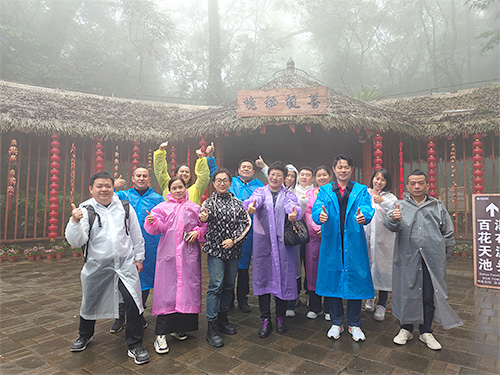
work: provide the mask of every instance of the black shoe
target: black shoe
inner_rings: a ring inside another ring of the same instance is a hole
[[[93,341],[93,336],[88,339],[86,339],[81,336],[79,336],[71,346],[71,351],[74,352],[79,352],[85,350],[88,344]]]
[[[128,357],[133,358],[135,363],[139,365],[146,363],[150,361],[150,356],[148,352],[143,346],[141,346],[128,350]]]
[[[216,321],[214,320],[212,321],[208,321],[208,328],[207,332],[206,337],[207,342],[212,346],[216,347],[220,347],[224,346],[224,344],[223,340],[218,333],[216,329]]]
[[[226,312],[219,312],[218,315],[217,322],[217,328],[219,332],[226,334],[233,335],[237,333],[235,328],[229,324],[228,317],[227,318],[228,313]]]
[[[125,317],[119,317],[119,318],[115,320],[110,330],[111,333],[116,333],[121,331],[125,325]]]
[[[244,302],[242,303],[238,303],[238,308],[244,313],[250,313],[251,311],[251,309],[248,303]]]
[[[261,316],[261,327],[259,330],[258,334],[260,338],[267,338],[270,334],[272,330],[272,324],[269,318],[262,318]]]
[[[282,334],[286,332],[287,330],[287,328],[285,324],[284,318],[279,316],[277,317],[276,318],[276,331],[278,334]]]

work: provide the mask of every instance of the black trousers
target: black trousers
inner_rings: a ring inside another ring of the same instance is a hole
[[[247,269],[238,269],[237,278],[237,283],[236,294],[237,300],[239,304],[247,304],[248,302],[248,295],[250,291],[249,280],[249,270]]]
[[[133,298],[120,279],[118,285],[119,290],[122,295],[124,302],[127,322],[126,329],[126,341],[129,349],[133,349],[142,345],[143,333],[143,328],[141,316]],[[94,335],[95,325],[96,320],[86,320],[80,316],[79,335],[87,340]]]
[[[380,306],[386,307],[388,296],[389,291],[384,291],[380,290],[379,293],[379,299],[377,303],[377,305],[382,305]]]
[[[142,292],[142,296],[143,306],[145,310],[146,308],[146,302],[148,298],[150,292],[149,288],[148,290],[143,290]],[[119,305],[119,315],[121,319],[124,319],[125,315],[125,311],[126,311],[124,302],[121,302]]]
[[[259,308],[261,313],[261,317],[266,318],[271,318],[271,309],[270,305],[271,301],[271,294],[265,294],[258,297],[259,303]],[[275,303],[276,305],[276,317],[285,317],[286,310],[288,301],[280,299],[276,297]]]
[[[301,244],[300,247],[300,254],[301,268],[303,264],[304,270],[304,279],[303,288],[307,293],[308,291],[307,287],[307,283],[306,260],[306,244]],[[299,286],[298,293],[300,293],[301,289]]]
[[[422,260],[423,284],[422,288],[423,298],[423,305],[424,323],[419,325],[420,334],[433,332],[431,328],[432,323],[434,315],[435,308],[434,301],[434,293],[432,281],[427,267],[423,259]],[[402,324],[400,327],[405,329],[413,333],[413,324]]]
[[[330,308],[328,300],[328,297],[324,297],[324,301],[322,304],[322,296],[317,295],[314,291],[309,291],[309,310],[318,313],[322,311],[326,312],[324,313],[329,313],[329,308]]]

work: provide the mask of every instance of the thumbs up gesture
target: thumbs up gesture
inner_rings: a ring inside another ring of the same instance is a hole
[[[356,219],[357,223],[361,225],[365,224],[365,218],[363,214],[361,212],[360,208],[358,207],[356,214]]]
[[[204,223],[208,221],[209,215],[209,214],[205,207],[202,207],[201,211],[200,212],[199,217],[200,221]]]
[[[292,211],[289,215],[288,213],[288,217],[289,221],[294,222],[296,221],[297,217],[297,213],[295,209],[295,206],[292,207]]]
[[[262,169],[263,168],[267,165],[266,164],[263,159],[261,155],[259,155],[259,157],[255,162],[255,164],[257,167]]]
[[[328,219],[328,215],[326,211],[325,206],[322,206],[322,211],[319,216],[319,219],[321,223],[326,223],[326,222]]]
[[[153,224],[155,219],[155,218],[150,212],[146,210],[147,215],[146,220],[147,220],[149,224]]]
[[[255,204],[256,206],[256,200],[255,198],[253,202],[249,204],[247,209],[248,213],[252,215],[253,214],[255,213],[256,209]]]
[[[160,150],[166,150],[166,149],[168,145],[168,141],[161,143],[159,147]]]
[[[207,157],[209,157],[209,158],[213,156],[215,149],[214,144],[212,141],[211,144],[207,146],[206,151]]]
[[[79,223],[80,221],[83,217],[83,210],[82,212],[81,208],[77,208],[74,203],[71,203],[71,220],[76,223]]]
[[[126,185],[126,181],[122,178],[122,175],[121,175],[115,180],[114,184],[114,188],[118,190],[124,189]]]
[[[403,217],[402,216],[399,203],[398,203],[395,210],[393,210],[392,215],[392,219],[395,220],[399,220]]]

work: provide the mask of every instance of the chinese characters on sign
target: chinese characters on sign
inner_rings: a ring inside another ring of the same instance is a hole
[[[237,107],[237,113],[238,117],[273,116],[308,115],[325,115],[327,106],[327,87],[309,87],[307,88],[285,89],[261,90],[242,90],[238,91]]]
[[[500,289],[500,194],[478,194],[473,196],[474,256],[474,280],[475,286]]]

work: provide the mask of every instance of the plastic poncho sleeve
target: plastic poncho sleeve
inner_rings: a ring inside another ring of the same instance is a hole
[[[397,203],[398,205],[399,203],[402,216],[403,216],[403,209],[401,203],[402,202],[398,200],[392,204],[390,208],[389,208],[384,216],[384,226],[389,230],[393,232],[398,232],[402,229],[403,225],[402,219],[395,220],[391,217],[393,212],[397,207]]]
[[[145,242],[143,237],[140,225],[138,221],[137,215],[133,207],[130,205],[129,223],[130,229],[129,227],[129,232],[133,245],[133,251],[135,255],[133,260],[137,262],[142,262],[145,258],[145,248],[144,246]]]
[[[65,230],[65,236],[69,244],[75,248],[79,248],[88,242],[88,234],[89,230],[88,215],[87,210],[81,207],[83,214],[83,218],[77,223],[70,218]]]
[[[441,223],[440,227],[440,231],[442,234],[445,242],[446,250],[446,254],[447,258],[451,257],[454,251],[455,243],[455,234],[454,225],[452,220],[448,212],[442,203],[440,205]]]
[[[358,207],[363,215],[365,219],[365,221],[363,225],[368,225],[372,220],[375,213],[375,209],[372,206],[371,202],[372,198],[365,186],[361,191],[360,203]],[[357,207],[356,210],[357,212]]]
[[[203,157],[197,159],[195,166],[195,173],[197,177],[195,184],[189,188],[189,200],[200,205],[201,197],[207,188],[210,180],[210,172],[207,161],[207,157]]]
[[[166,150],[155,150],[153,157],[153,163],[154,173],[157,179],[160,188],[164,197],[168,194],[168,184],[171,178],[168,172],[168,164],[166,160]]]
[[[243,202],[243,206],[245,210],[248,210],[248,206],[255,201],[255,209],[258,210],[261,206],[263,204],[264,198],[263,192],[262,188],[257,188],[248,199]]]
[[[301,220],[303,215],[302,214],[302,209],[299,203],[297,196],[292,192],[287,192],[284,201],[284,210],[287,215],[291,214],[292,212],[293,207],[295,207],[295,210],[297,214],[296,221]]]
[[[210,172],[210,177],[211,179],[213,175],[218,168],[218,167],[216,163],[215,157],[211,156],[213,157],[207,157],[207,162]]]
[[[154,207],[150,213],[154,216],[154,220],[151,225],[145,217],[144,228],[146,232],[152,235],[156,235],[164,233],[168,228],[167,223],[166,225],[164,210],[160,207]]]

